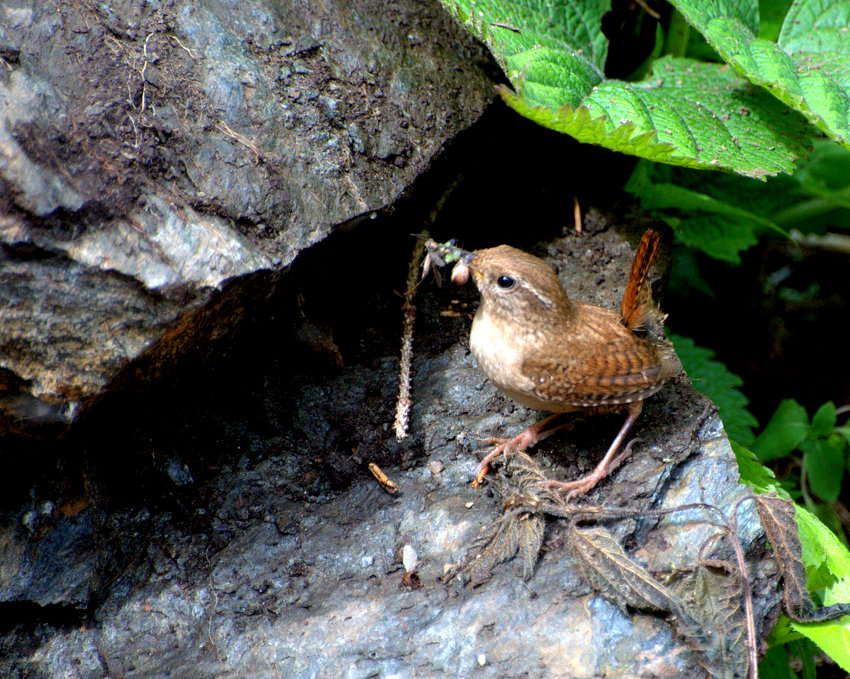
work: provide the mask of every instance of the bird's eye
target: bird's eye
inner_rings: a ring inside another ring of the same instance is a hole
[[[516,280],[510,276],[504,275],[498,276],[497,283],[498,287],[504,290],[508,290],[514,287]]]

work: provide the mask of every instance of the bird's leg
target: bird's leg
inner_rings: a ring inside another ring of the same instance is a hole
[[[508,453],[521,452],[561,430],[573,427],[574,421],[563,423],[555,427],[548,428],[553,421],[565,413],[555,413],[530,426],[517,436],[513,438],[491,438],[486,440],[486,444],[497,444],[481,461],[477,466],[475,480],[469,484],[472,488],[480,485],[489,470],[489,463],[501,453]]]
[[[585,494],[590,490],[613,469],[620,465],[631,452],[631,447],[635,441],[630,442],[619,456],[615,456],[642,409],[642,402],[638,401],[628,405],[628,416],[616,437],[603,458],[594,470],[589,474],[574,481],[565,482],[549,480],[540,483],[544,486],[568,491],[565,500],[569,501],[573,497]]]

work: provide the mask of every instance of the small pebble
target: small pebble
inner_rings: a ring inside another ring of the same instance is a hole
[[[405,544],[402,549],[402,563],[406,572],[411,572],[415,570],[418,564],[418,557],[414,548],[410,544]]]
[[[439,475],[443,471],[445,467],[444,463],[438,460],[429,462],[428,467],[431,473],[435,476]]]

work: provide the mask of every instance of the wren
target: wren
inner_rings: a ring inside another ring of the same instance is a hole
[[[545,484],[566,491],[568,498],[588,492],[630,453],[630,445],[617,457],[623,442],[642,409],[642,401],[656,393],[679,368],[678,358],[663,332],[664,317],[652,301],[648,274],[658,252],[659,235],[648,229],[639,242],[619,313],[570,299],[552,268],[543,260],[507,245],[462,254],[452,273],[453,282],[462,284],[471,276],[482,298],[471,328],[470,349],[479,367],[502,393],[525,406],[552,414],[511,439],[488,439],[488,443],[498,443],[479,464],[473,485],[478,485],[487,473],[489,464],[498,454],[518,452],[571,425],[551,426],[554,419],[563,413],[580,412],[591,414],[626,412],[626,420],[600,462],[591,473],[575,481],[549,481]]]

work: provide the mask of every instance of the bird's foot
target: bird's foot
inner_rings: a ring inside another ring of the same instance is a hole
[[[484,440],[487,445],[495,445],[479,463],[476,469],[475,479],[469,485],[472,487],[478,487],[483,481],[488,472],[491,461],[501,454],[506,455],[521,452],[538,442],[539,438],[538,432],[534,431],[535,427],[533,426],[528,428],[514,438],[491,438]]]
[[[589,474],[579,479],[567,482],[552,480],[543,481],[538,485],[548,488],[553,488],[560,491],[566,491],[563,501],[568,502],[575,498],[587,493],[595,487],[600,481],[619,467],[630,454],[634,444],[643,440],[639,438],[635,438],[628,443],[623,451],[609,462],[604,460]]]
[[[551,423],[560,417],[563,413],[555,413],[530,426],[517,436],[513,438],[491,438],[485,440],[486,445],[496,445],[481,461],[477,467],[475,479],[469,484],[472,488],[479,486],[488,472],[490,462],[502,453],[507,454],[523,452],[528,448],[556,433],[563,430],[572,428],[575,420],[564,423],[554,427],[550,427]]]

